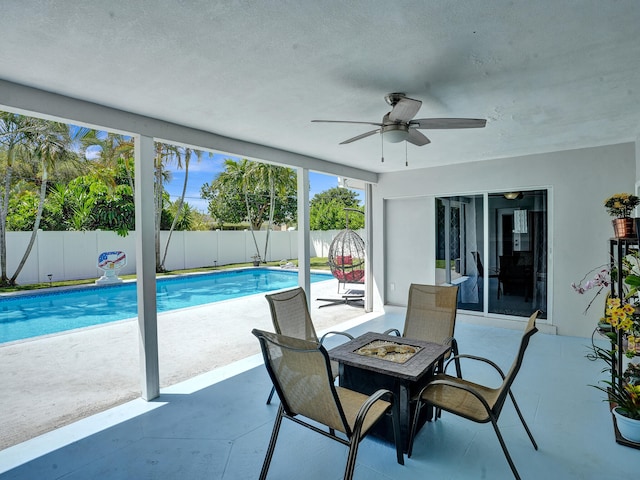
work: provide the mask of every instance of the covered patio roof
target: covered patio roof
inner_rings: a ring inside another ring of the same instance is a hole
[[[59,117],[258,158],[354,177],[406,169],[404,144],[386,144],[384,163],[380,162],[380,140],[376,135],[344,146],[338,143],[376,127],[370,125],[314,124],[313,119],[380,122],[389,108],[383,97],[392,92],[402,92],[424,103],[415,118],[467,117],[488,119],[486,129],[424,131],[433,143],[422,147],[408,145],[409,169],[622,143],[634,140],[640,131],[640,46],[637,30],[640,8],[635,0],[608,2],[593,0],[514,2],[509,0],[441,2],[434,0],[405,1],[397,5],[381,0],[346,2],[220,2],[198,1],[145,3],[121,0],[81,3],[27,0],[4,2],[0,25],[7,43],[0,56],[0,107]],[[36,94],[39,90],[86,102],[87,108]],[[132,125],[120,112],[136,114],[139,119]],[[32,87],[37,91],[19,92],[16,87]],[[346,166],[357,170],[340,173]]]

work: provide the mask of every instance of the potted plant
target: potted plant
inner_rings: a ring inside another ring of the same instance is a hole
[[[631,215],[635,207],[640,204],[640,198],[634,195],[626,193],[619,193],[613,195],[605,200],[604,205],[610,215],[616,218],[612,221],[616,238],[633,237],[636,233],[634,220]]]
[[[261,262],[261,257],[259,254],[255,254],[251,257],[253,261],[253,266],[259,266]]]
[[[625,373],[622,375],[612,375],[611,380],[605,380],[601,381],[607,386],[597,385],[591,385],[607,394],[605,401],[609,402],[620,435],[627,440],[636,443],[640,443],[640,383],[631,383]],[[594,345],[593,347],[595,355],[609,366],[602,371],[611,373],[612,367],[611,361],[614,352]],[[637,365],[634,365],[634,371],[637,371]]]
[[[640,368],[637,364],[630,363],[624,373],[616,370],[614,362],[616,357],[616,338],[621,334],[629,339],[637,337],[640,326],[640,317],[636,312],[636,308],[629,303],[623,303],[619,298],[609,297],[606,302],[605,315],[601,321],[612,326],[613,331],[606,334],[611,341],[611,350],[606,349],[593,344],[593,356],[605,362],[606,366],[602,371],[610,373],[610,380],[602,380],[603,385],[592,385],[607,394],[605,401],[609,401],[620,435],[631,442],[640,443],[640,382],[638,382],[638,375]],[[636,355],[635,348],[625,350],[627,357],[632,358]]]

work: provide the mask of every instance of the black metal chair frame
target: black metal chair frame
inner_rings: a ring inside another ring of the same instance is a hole
[[[497,423],[508,394],[511,399],[518,416],[535,450],[539,450],[537,444],[524,418],[512,392],[511,387],[516,376],[520,369],[526,349],[532,336],[538,331],[534,324],[539,311],[535,311],[531,317],[523,335],[518,353],[507,376],[498,365],[489,359],[472,355],[459,355],[450,359],[446,364],[444,370],[456,359],[468,359],[483,362],[493,367],[501,376],[503,383],[500,388],[500,393],[491,407],[480,391],[474,388],[475,384],[445,375],[438,375],[435,380],[422,389],[417,398],[416,409],[410,435],[408,457],[411,457],[415,434],[417,426],[415,421],[418,417],[423,404],[429,403],[438,409],[446,411],[478,423],[491,423],[496,434],[504,454],[515,478],[520,480],[520,476],[510,455]],[[481,420],[466,415],[445,403],[433,403],[424,401],[423,394],[430,388],[436,387],[441,385],[468,392],[483,405],[487,418]]]
[[[380,389],[367,398],[358,411],[353,428],[349,426],[334,384],[329,357],[327,351],[321,344],[297,339],[292,339],[306,344],[306,348],[297,348],[287,345],[287,340],[293,338],[254,329],[252,332],[260,342],[266,368],[277,392],[281,400],[263,465],[260,475],[260,480],[265,480],[273,455],[283,418],[286,418],[300,425],[349,447],[347,462],[344,475],[345,480],[352,479],[359,444],[366,434],[362,434],[363,423],[371,407],[379,400],[384,400],[390,403],[389,409],[391,414],[396,448],[397,463],[404,465],[404,458],[401,444],[398,406],[393,393],[388,390]],[[346,439],[336,435],[332,427],[327,432],[299,418],[299,414],[291,409],[277,374],[274,370],[268,352],[267,342],[271,342],[284,349],[298,352],[302,354],[320,352],[325,360],[327,379],[326,388],[330,389],[341,418]]]

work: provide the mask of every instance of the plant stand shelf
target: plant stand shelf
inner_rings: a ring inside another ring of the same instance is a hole
[[[611,271],[617,270],[618,274],[617,279],[610,284],[610,292],[613,296],[624,299],[624,292],[623,259],[629,252],[638,250],[640,242],[638,237],[635,236],[631,238],[610,238],[609,243],[610,265]],[[614,341],[612,339],[612,346],[616,352],[611,360],[612,365],[612,382],[622,382],[624,348],[623,347],[623,334],[618,332]],[[623,438],[618,429],[616,418],[611,409],[616,405],[609,403],[616,442],[623,445],[640,450],[640,443],[633,442]],[[606,336],[612,331],[606,331],[605,326],[599,325],[597,329],[599,333]]]

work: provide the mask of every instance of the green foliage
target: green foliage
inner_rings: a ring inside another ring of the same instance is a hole
[[[310,206],[312,207],[317,204],[328,203],[335,200],[345,207],[354,208],[360,207],[356,192],[345,188],[337,187],[332,188],[318,193],[311,199]]]
[[[37,193],[31,190],[23,189],[17,189],[16,193],[11,193],[9,199],[9,211],[7,217],[6,229],[10,231],[28,231],[32,230],[34,224],[38,206],[39,197]]]
[[[59,183],[53,187],[48,195],[41,227],[46,230],[74,230],[78,231],[99,229],[103,230],[116,231],[119,235],[124,236],[131,230],[135,229],[135,216],[133,192],[128,185],[118,185],[114,187],[105,183],[102,175],[92,174],[79,177],[64,185]]]
[[[196,213],[193,209],[189,204],[185,202],[182,206],[180,214],[178,218],[174,229],[179,231],[188,230],[192,230],[193,225],[195,221],[194,218],[194,213]],[[167,213],[171,218],[171,222],[173,222],[173,218],[175,217],[178,205],[178,201],[172,203],[165,209]]]
[[[203,184],[201,188],[201,196],[208,201],[208,212],[213,219],[216,227],[222,228],[225,223],[232,224],[242,223],[247,218],[246,206],[242,192],[241,185],[235,185],[231,183],[226,185],[221,185],[222,181],[219,176],[211,185],[208,183]]]
[[[211,184],[205,183],[201,189],[201,196],[209,201],[208,209],[217,226],[221,227],[226,223],[235,224],[250,220],[255,230],[259,230],[264,222],[268,221],[272,196],[274,200],[273,224],[282,224],[295,222],[297,211],[297,192],[296,175],[293,169],[254,162],[244,159],[238,162],[227,158],[225,162],[225,170],[218,175]]]
[[[346,228],[348,216],[348,226],[352,229],[359,229],[364,227],[364,215],[357,212],[346,210],[344,209],[355,209],[363,211],[358,202],[356,193],[347,189],[335,187],[315,195],[310,203],[310,230],[331,230],[335,229],[340,230]]]
[[[607,395],[603,401],[615,403],[623,415],[632,419],[640,420],[640,385],[636,385],[628,381],[623,374],[617,373],[609,380],[601,380],[605,386],[599,385],[591,385]],[[601,372],[611,374],[613,370],[613,360],[615,357],[615,343],[612,341],[612,349],[606,349],[592,344],[593,351],[588,357],[601,360],[606,364]]]

